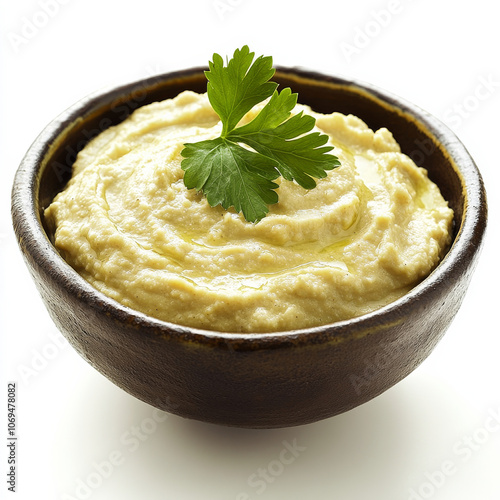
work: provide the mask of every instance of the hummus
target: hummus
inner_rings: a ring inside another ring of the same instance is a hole
[[[310,327],[362,315],[400,298],[432,271],[449,246],[452,211],[425,172],[403,153],[390,132],[385,127],[375,132],[356,116],[338,114],[322,115],[298,104],[294,113],[303,110],[316,118],[316,128],[328,135],[342,166],[329,172],[311,191],[279,178],[279,204],[271,205],[269,214],[257,224],[246,222],[241,214],[209,206],[203,195],[184,187],[180,153],[184,143],[219,137],[221,125],[206,96],[187,91],[172,99],[141,107],[122,123],[103,131],[78,154],[70,181],[44,213],[54,231],[55,245],[69,264],[97,289],[122,304],[156,318],[181,325],[230,332],[268,332]],[[243,121],[251,120],[261,105],[247,114]]]

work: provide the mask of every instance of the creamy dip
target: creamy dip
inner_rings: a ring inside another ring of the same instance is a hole
[[[144,106],[119,125],[106,129],[78,154],[69,183],[44,213],[55,234],[55,245],[69,264],[97,289],[122,304],[159,319],[183,325],[230,332],[270,332],[315,326],[362,315],[400,298],[433,270],[449,245],[452,211],[424,170],[403,154],[390,132],[384,128],[374,132],[359,118],[338,113],[323,116],[299,104],[293,112],[304,110],[315,117],[317,130],[327,134],[342,165],[317,182],[317,187],[308,191],[295,183],[278,179],[279,204],[271,205],[269,214],[257,224],[246,222],[241,214],[210,206],[202,195],[184,187],[180,153],[184,143],[219,137],[222,125],[205,96],[187,91],[172,99]],[[243,120],[248,121],[259,111],[256,107]]]

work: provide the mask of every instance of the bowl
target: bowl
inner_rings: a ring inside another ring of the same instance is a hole
[[[53,321],[80,355],[107,378],[132,395],[160,409],[185,417],[225,425],[255,428],[283,427],[310,423],[347,411],[376,397],[410,374],[431,352],[445,333],[460,307],[479,257],[486,227],[487,207],[483,182],[474,161],[453,132],[435,118],[407,101],[366,83],[295,68],[277,67],[274,79],[283,88],[287,86],[299,94],[299,101],[322,113],[336,111],[358,115],[373,129],[388,127],[407,154],[426,169],[454,211],[453,244],[444,258],[431,274],[402,298],[369,314],[352,319],[313,328],[265,334],[236,334],[196,329],[160,321],[123,306],[94,289],[65,262],[52,244],[50,230],[44,225],[42,213],[69,179],[76,154],[94,136],[111,125],[121,122],[137,107],[159,100],[173,97],[183,90],[206,91],[205,68],[195,68],[156,76],[95,93],[75,104],[49,124],[30,147],[17,172],[12,190],[12,212],[14,229],[26,264]]]

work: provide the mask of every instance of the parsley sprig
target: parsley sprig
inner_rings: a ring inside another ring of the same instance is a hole
[[[269,81],[275,73],[270,56],[260,56],[254,62],[254,53],[246,45],[234,52],[233,58],[225,65],[220,54],[214,54],[206,74],[208,80],[207,91],[210,103],[222,121],[222,131],[219,138],[184,144],[181,167],[185,171],[184,182],[187,188],[203,192],[211,206],[221,205],[226,210],[232,207],[243,215],[248,222],[258,222],[269,212],[268,205],[278,202],[277,184],[273,181],[280,176],[289,181],[294,181],[306,189],[313,189],[316,185],[314,178],[326,177],[328,171],[340,166],[339,158],[329,153],[334,147],[325,145],[328,140],[327,135],[311,131],[316,123],[314,117],[300,113],[290,116],[297,102],[297,94],[286,88],[278,92],[277,83]],[[242,126],[237,126],[243,116],[257,104],[269,98],[270,99],[252,121]]]

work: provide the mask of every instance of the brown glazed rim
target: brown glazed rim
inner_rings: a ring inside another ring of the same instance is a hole
[[[41,176],[48,163],[51,151],[74,124],[94,113],[119,96],[130,97],[138,88],[150,91],[165,81],[175,79],[181,81],[203,74],[204,68],[196,68],[155,76],[120,86],[96,92],[76,103],[47,125],[31,146],[23,160],[16,176],[13,193],[13,205],[17,208],[13,218],[22,222],[30,243],[19,241],[24,252],[28,252],[42,269],[50,269],[51,277],[65,287],[68,293],[119,322],[128,324],[137,329],[137,335],[143,335],[146,329],[154,335],[163,336],[182,342],[240,351],[277,348],[341,342],[350,338],[374,334],[385,324],[402,321],[414,304],[466,267],[481,243],[486,223],[486,195],[480,173],[469,153],[453,132],[433,116],[403,99],[365,82],[327,75],[300,68],[277,67],[276,74],[312,85],[338,87],[346,87],[392,111],[401,114],[435,137],[436,143],[451,160],[462,185],[463,215],[460,225],[455,228],[455,238],[449,251],[431,274],[401,298],[375,311],[352,319],[310,328],[268,333],[230,333],[192,328],[158,320],[122,305],[98,291],[74,271],[63,259],[50,241],[41,222],[41,211],[46,207],[39,207],[39,189]]]

